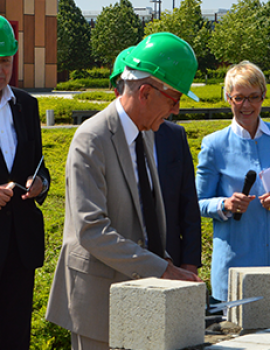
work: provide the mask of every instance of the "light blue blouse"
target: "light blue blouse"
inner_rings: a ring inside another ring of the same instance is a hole
[[[211,273],[212,295],[219,300],[227,300],[228,286],[228,271],[230,267],[265,266],[270,266],[270,212],[262,207],[258,197],[265,193],[261,180],[258,175],[262,170],[270,167],[270,135],[263,133],[261,137],[253,139],[245,139],[234,133],[231,126],[211,134],[203,138],[196,178],[196,184],[200,208],[202,216],[213,218],[214,233],[213,240],[213,249]],[[241,220],[237,221],[230,217],[226,220],[222,219],[218,213],[218,203],[225,197],[229,197],[235,192],[242,192],[245,176],[249,170],[254,170],[257,174],[256,181],[250,191],[250,195],[256,195],[255,199],[251,202],[247,210],[242,216]],[[269,129],[270,123],[265,123]]]

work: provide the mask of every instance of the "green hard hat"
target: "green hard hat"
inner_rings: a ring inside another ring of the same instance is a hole
[[[1,57],[6,56],[11,56],[15,55],[18,49],[18,43],[16,39],[15,40],[14,32],[12,27],[5,17],[1,16],[0,17],[0,55]]]
[[[188,96],[196,101],[200,101],[194,93],[190,91],[190,87],[193,81],[198,65],[196,57],[193,50],[189,44],[177,36],[167,32],[160,32],[148,36],[135,47],[130,54],[123,58],[124,64],[130,68],[146,72],[168,85],[172,88]]]
[[[119,75],[123,72],[125,67],[125,63],[123,62],[123,58],[131,52],[135,47],[136,46],[132,46],[126,49],[125,49],[119,53],[115,60],[113,68],[113,71],[110,77],[111,84],[115,87],[116,87],[116,82]]]

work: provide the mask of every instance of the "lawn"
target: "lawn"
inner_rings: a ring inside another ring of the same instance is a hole
[[[43,149],[46,164],[50,171],[52,181],[50,191],[47,199],[41,208],[45,219],[45,242],[46,246],[44,266],[36,271],[36,282],[34,295],[34,299],[32,323],[32,333],[31,350],[49,350],[53,349],[62,350],[66,350],[70,348],[70,339],[69,332],[48,322],[44,319],[50,289],[55,268],[61,247],[65,208],[65,163],[70,143],[76,129],[74,128],[52,128],[52,129],[42,129]],[[183,124],[186,130],[195,168],[197,164],[197,157],[200,147],[202,139],[205,135],[229,125],[229,120],[215,120],[210,121],[191,121]],[[203,266],[200,270],[200,276],[206,283],[210,290],[210,269],[212,249],[212,221],[208,219],[202,218],[202,258]],[[50,99],[50,105],[54,104],[60,110],[62,107],[62,115],[65,115],[65,107],[68,103],[69,110],[73,109],[75,100],[65,101],[62,98],[60,105],[58,99]],[[212,102],[218,99],[217,89],[216,92],[212,92],[213,96]],[[45,106],[44,101],[41,104],[44,111]],[[199,91],[192,90],[199,95]],[[84,99],[82,103],[88,103]],[[80,103],[78,99],[75,103]]]
[[[74,128],[57,128],[55,129],[43,129],[42,132],[44,157],[51,174],[51,187],[47,199],[41,208],[45,219],[45,230],[46,234],[45,241],[46,246],[44,266],[36,271],[36,281],[34,297],[34,306],[32,324],[32,338],[31,349],[42,350],[52,349],[65,350],[69,349],[69,332],[48,322],[44,318],[49,292],[56,264],[61,247],[65,208],[65,163],[70,143],[76,129]],[[194,164],[197,164],[197,155],[199,151],[202,137],[208,133],[221,128],[229,124],[229,121],[202,121],[200,122],[189,122],[184,125],[187,133]],[[209,287],[209,279],[212,244],[212,224],[210,220],[203,219],[202,225],[203,233],[203,253],[202,258],[204,266],[200,269],[200,275]]]

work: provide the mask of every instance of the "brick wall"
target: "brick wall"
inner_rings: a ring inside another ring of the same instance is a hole
[[[18,53],[19,57],[18,62],[18,85],[22,88],[54,88],[57,83],[57,0],[0,0],[0,14],[4,16],[10,21],[17,22],[19,31],[18,36],[19,48]]]

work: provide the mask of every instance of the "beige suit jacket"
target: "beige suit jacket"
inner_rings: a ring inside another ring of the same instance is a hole
[[[78,128],[70,147],[66,168],[66,207],[63,244],[56,270],[49,300],[46,319],[76,333],[96,340],[108,342],[109,304],[109,288],[112,283],[138,278],[155,277],[160,277],[166,269],[168,262],[144,248],[143,221],[140,206],[138,191],[129,151],[122,126],[113,101],[105,110],[88,120]],[[165,248],[165,217],[157,173],[152,153],[154,138],[151,130],[145,137],[147,158],[153,181],[153,186],[156,194],[159,225],[161,229],[163,242]]]

